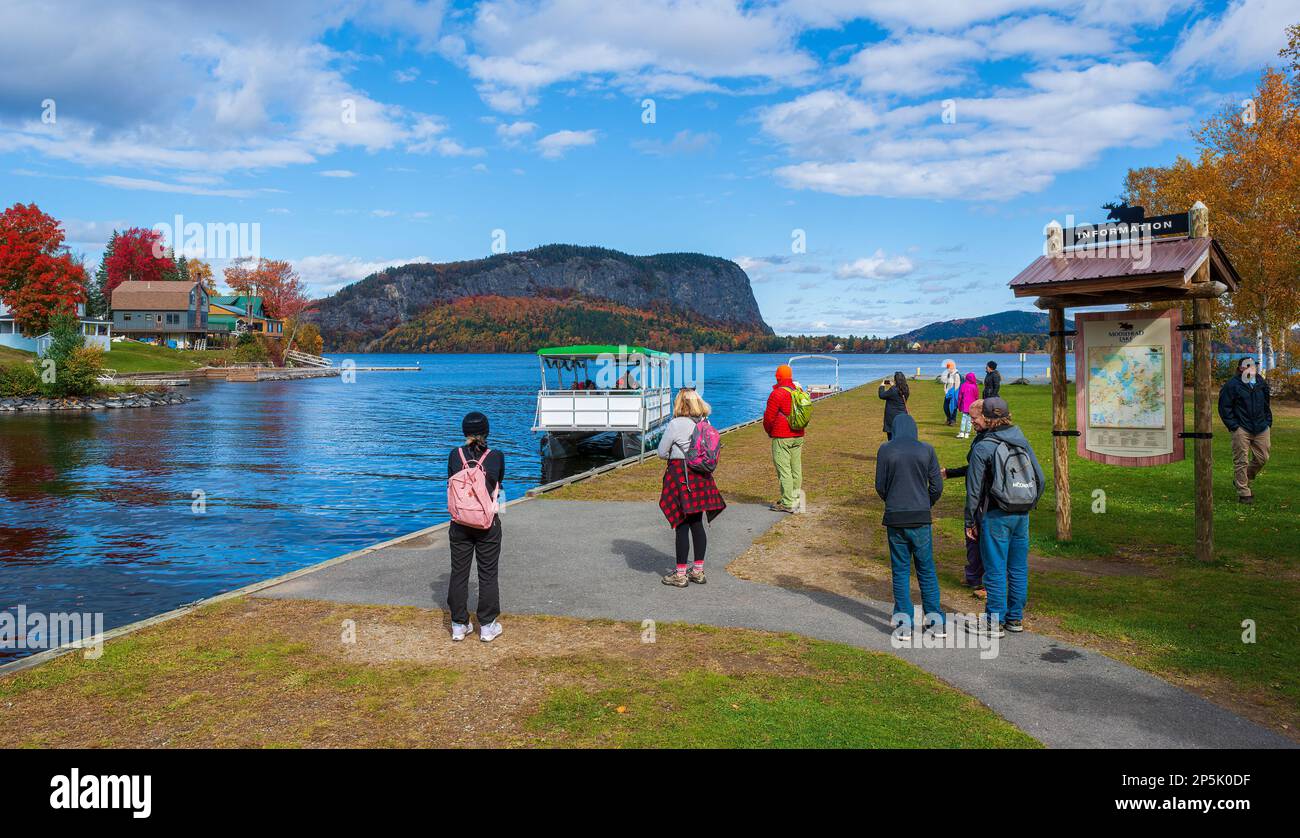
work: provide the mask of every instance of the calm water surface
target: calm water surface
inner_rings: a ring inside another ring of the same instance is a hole
[[[25,605],[29,612],[103,612],[108,629],[443,521],[445,513],[445,463],[449,449],[460,442],[459,419],[470,410],[481,410],[492,419],[491,443],[506,453],[508,498],[545,481],[532,421],[539,376],[536,359],[529,355],[351,355],[358,365],[421,365],[422,372],[357,372],[355,384],[333,379],[258,383],[197,382],[185,389],[196,401],[186,405],[92,413],[0,416],[0,609]],[[781,355],[709,355],[705,362],[703,395],[712,403],[719,428],[759,416]],[[845,355],[839,359],[843,387],[878,379],[897,369],[935,375],[942,357]],[[1019,375],[1017,356],[956,357],[963,372],[996,357],[1007,381]],[[831,381],[830,364],[802,361],[795,374],[804,384]],[[1031,376],[1046,374],[1047,356],[1031,354],[1025,370]],[[588,467],[599,460],[583,460],[568,467]]]

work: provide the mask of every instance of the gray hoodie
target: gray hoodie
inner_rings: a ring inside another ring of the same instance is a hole
[[[893,419],[892,440],[883,444],[878,451],[876,466],[875,487],[877,493],[885,503],[883,525],[902,528],[924,526],[932,523],[931,509],[941,496],[943,487],[943,477],[934,448],[927,443],[919,441],[916,422],[909,414],[900,414]]]
[[[966,483],[965,524],[967,528],[975,527],[978,514],[987,509],[989,500],[987,495],[992,474],[993,457],[1000,441],[1026,449],[1032,462],[1037,480],[1038,496],[1039,500],[1045,488],[1045,476],[1034,452],[1023,432],[1015,425],[1007,427],[978,433],[968,453],[968,466],[966,470]]]

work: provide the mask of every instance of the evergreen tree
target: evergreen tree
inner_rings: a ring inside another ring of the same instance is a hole
[[[89,319],[108,319],[111,311],[111,301],[107,293],[108,271],[106,266],[118,238],[118,234],[115,229],[107,244],[101,261],[93,276],[87,288],[86,314]]]

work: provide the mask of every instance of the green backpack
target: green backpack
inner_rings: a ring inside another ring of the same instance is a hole
[[[787,418],[788,426],[793,430],[801,430],[807,427],[810,421],[813,407],[813,400],[803,389],[785,388],[791,395],[792,408]]]

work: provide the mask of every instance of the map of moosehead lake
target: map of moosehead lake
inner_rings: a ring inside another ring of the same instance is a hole
[[[1165,352],[1162,346],[1103,346],[1088,348],[1088,363],[1090,370],[1088,393],[1089,428],[1160,429],[1166,426],[1166,407]]]

